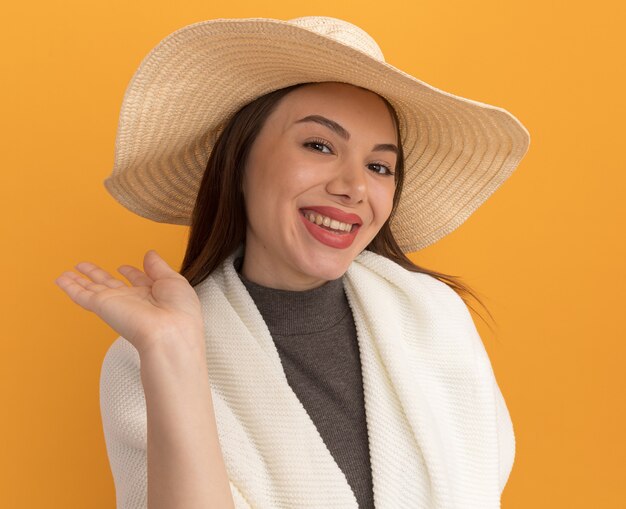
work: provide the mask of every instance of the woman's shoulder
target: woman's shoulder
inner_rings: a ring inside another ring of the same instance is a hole
[[[143,447],[146,431],[145,408],[145,398],[141,378],[139,354],[134,346],[120,335],[109,347],[103,359],[100,375],[100,406],[105,434],[107,441],[120,440],[139,448]]]
[[[354,299],[367,303],[367,308],[373,314],[386,316],[385,320],[401,323],[408,329],[413,330],[428,323],[432,332],[426,335],[433,343],[441,347],[445,345],[463,352],[470,358],[479,360],[482,364],[485,353],[484,347],[467,304],[459,294],[446,283],[429,274],[412,271],[381,255],[370,252],[363,252],[350,267],[348,274],[349,293]]]
[[[351,277],[363,279],[369,277],[372,283],[382,286],[394,287],[402,291],[413,293],[418,292],[436,300],[447,307],[467,309],[465,302],[459,294],[446,283],[430,274],[422,272],[409,270],[395,261],[372,251],[363,250],[355,259],[348,272]]]
[[[105,376],[109,379],[113,377],[127,377],[132,374],[137,373],[140,369],[140,359],[139,354],[135,347],[127,340],[123,336],[118,336],[108,348],[103,359],[101,373],[101,379]]]

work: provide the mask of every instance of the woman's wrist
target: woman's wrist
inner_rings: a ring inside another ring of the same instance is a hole
[[[139,352],[142,378],[149,373],[156,372],[165,374],[169,372],[173,375],[194,375],[207,376],[206,350],[204,336],[200,331],[182,337],[175,335],[164,337],[152,343],[150,347]]]
[[[158,336],[146,342],[149,346],[137,350],[141,359],[147,359],[152,356],[158,357],[164,355],[170,355],[176,353],[183,355],[198,355],[204,357],[205,349],[205,343],[204,332],[202,328],[191,328],[184,331],[163,332],[158,334]]]

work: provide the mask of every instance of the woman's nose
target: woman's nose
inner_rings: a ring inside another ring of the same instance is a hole
[[[354,161],[346,161],[340,165],[333,177],[327,184],[327,191],[331,194],[339,196],[347,203],[360,203],[365,198],[367,190],[366,171],[364,166]]]

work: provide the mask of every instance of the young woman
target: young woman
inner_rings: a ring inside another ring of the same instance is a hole
[[[483,345],[460,293],[470,292],[452,277],[415,266],[404,254],[431,244],[460,225],[512,172],[528,149],[529,137],[522,125],[506,111],[441,92],[385,63],[377,44],[358,27],[330,17],[305,17],[287,21],[261,19],[213,20],[184,27],[160,42],[143,61],[126,91],[117,137],[115,169],[104,185],[119,202],[134,212],[157,221],[190,225],[190,238],[180,272],[175,271],[152,249],[145,254],[143,270],[125,264],[117,269],[131,285],[86,261],[60,276],[56,283],[79,305],[97,314],[120,335],[106,354],[101,375],[101,405],[104,430],[119,508],[313,508],[483,508],[497,507],[515,458],[512,423]]]

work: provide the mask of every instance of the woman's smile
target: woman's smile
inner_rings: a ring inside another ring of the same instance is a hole
[[[326,215],[325,222],[318,223],[322,216],[311,213],[308,219],[305,214],[301,213],[300,216],[305,227],[309,234],[317,241],[332,248],[339,249],[345,249],[351,246],[357,236],[358,230],[358,225],[346,225],[346,228],[350,228],[350,231],[341,230],[339,226],[345,224],[334,220],[331,221]],[[310,218],[316,219],[312,222]]]
[[[362,224],[362,220],[358,215],[344,212],[334,207],[322,206],[308,206],[299,210],[307,219],[316,224],[330,229],[334,231],[347,232],[351,231],[354,226],[358,226]]]

